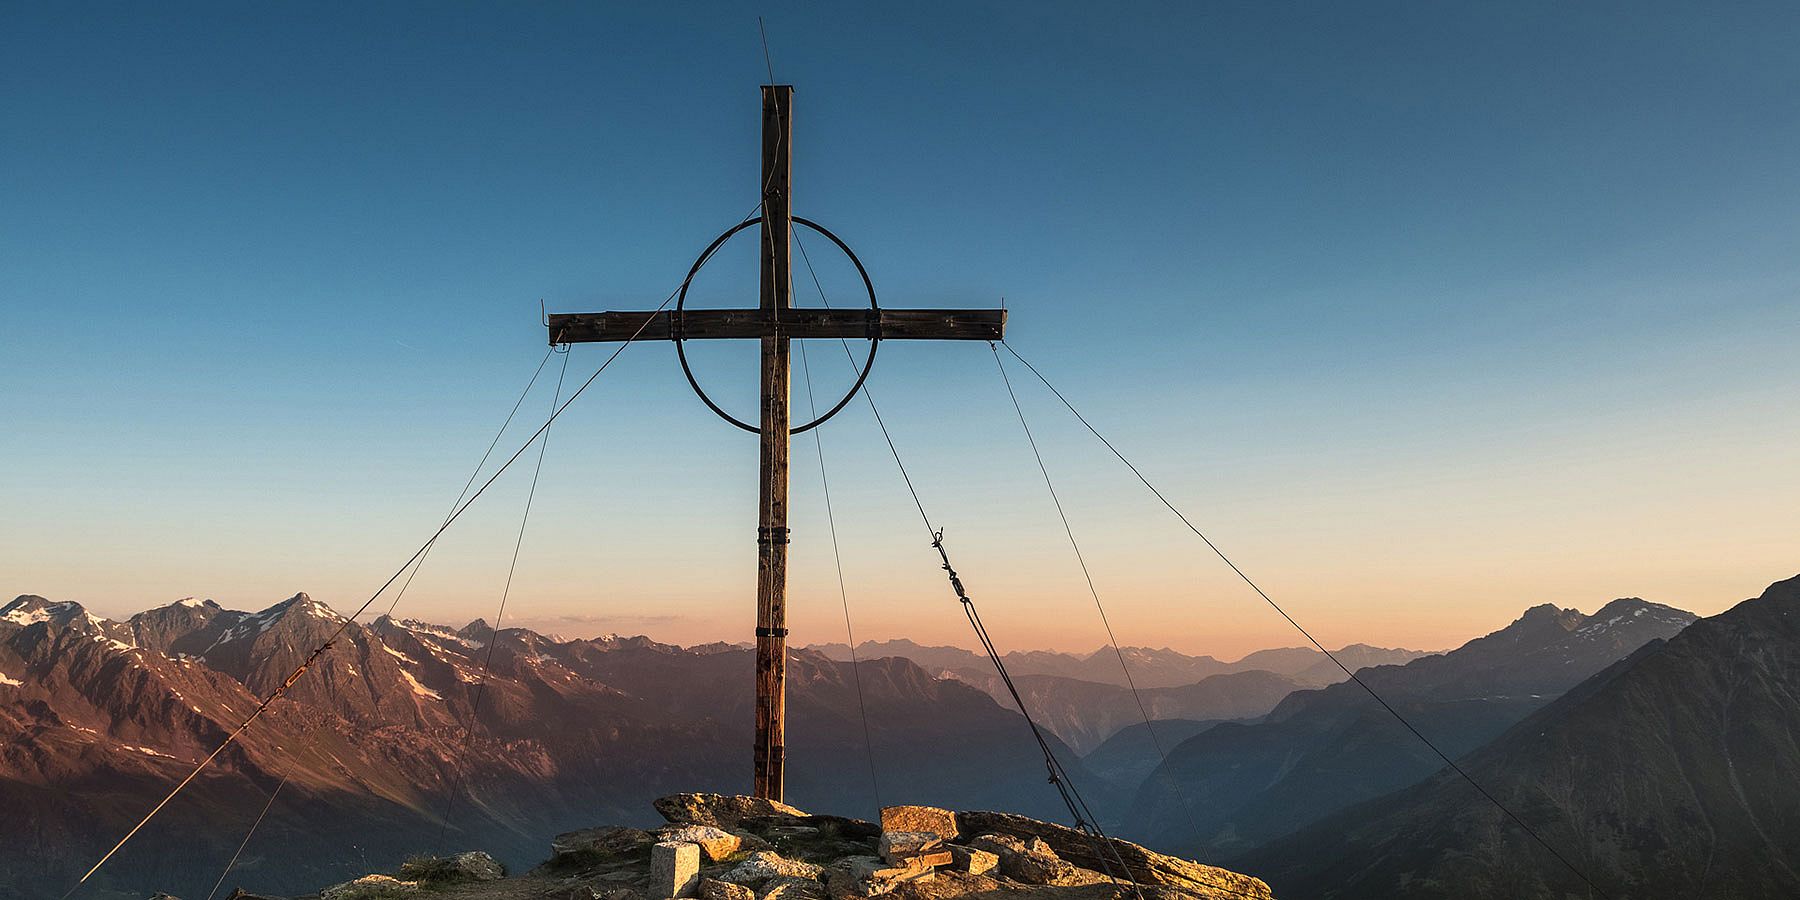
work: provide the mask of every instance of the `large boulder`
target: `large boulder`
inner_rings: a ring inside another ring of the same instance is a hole
[[[1075,829],[1008,813],[988,812],[962,812],[957,817],[963,836],[1000,835],[1025,840],[1040,839],[1061,858],[1091,872],[1116,872],[1122,863],[1126,877],[1142,885],[1162,885],[1209,900],[1266,900],[1272,896],[1269,886],[1262,880],[1231,871],[1157,853],[1139,845],[1116,838],[1102,839]],[[1006,854],[1001,854],[1003,872]],[[992,849],[971,843],[981,849]]]
[[[998,866],[1001,873],[1018,882],[1034,885],[1058,885],[1080,883],[1086,880],[1077,875],[1077,867],[1061,859],[1046,842],[1038,838],[1022,839],[1012,835],[1000,834],[983,834],[970,841],[971,848],[992,854],[998,858]]]
[[[807,878],[783,876],[769,879],[755,893],[756,900],[825,900],[826,892],[823,884],[816,878]]]
[[[684,825],[706,825],[728,830],[736,828],[746,818],[772,816],[802,818],[808,815],[798,809],[778,801],[762,798],[704,793],[679,793],[654,800],[653,806],[670,823]]]
[[[711,825],[687,825],[661,829],[658,833],[661,840],[697,844],[708,861],[721,862],[740,849],[743,839],[737,835]]]
[[[878,850],[883,859],[894,864],[900,864],[910,859],[942,849],[943,839],[936,833],[925,831],[901,831],[887,830],[882,833],[878,845]]]
[[[803,861],[788,859],[772,851],[757,851],[749,855],[730,869],[717,876],[721,880],[760,888],[764,883],[776,878],[793,878],[817,880],[825,873],[823,867]]]
[[[751,887],[708,877],[701,880],[700,897],[704,900],[756,900],[756,893]]]
[[[909,805],[883,807],[880,811],[880,825],[883,832],[924,832],[934,834],[944,841],[954,840],[959,832],[955,813],[949,810],[936,807]]]
[[[827,873],[826,884],[831,900],[849,900],[885,895],[903,885],[931,880],[936,873],[931,866],[913,863],[893,864],[874,856],[852,856],[842,860]]]

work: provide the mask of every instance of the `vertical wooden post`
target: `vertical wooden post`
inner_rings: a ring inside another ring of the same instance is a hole
[[[759,556],[757,586],[755,749],[752,786],[755,796],[777,800],[783,798],[785,751],[785,619],[790,418],[790,349],[787,337],[771,336],[761,338],[761,379]],[[790,205],[792,86],[767,84],[763,89],[761,308],[779,322],[781,311],[791,307]]]

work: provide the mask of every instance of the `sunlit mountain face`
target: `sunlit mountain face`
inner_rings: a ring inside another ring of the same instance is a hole
[[[152,889],[203,896],[276,784],[287,782],[238,868],[243,884],[279,893],[309,889],[446,845],[484,848],[519,866],[537,862],[550,834],[598,823],[643,821],[652,798],[685,789],[748,793],[753,653],[730,644],[684,648],[637,636],[568,640],[476,622],[461,628],[385,618],[358,625],[303,593],[254,613],[224,609],[210,601],[186,599],[116,622],[90,615],[80,605],[23,595],[0,609],[0,797],[11,812],[0,824],[0,891],[26,897],[74,880],[325,641],[333,646],[102,872],[95,890],[140,899]],[[1022,811],[1052,819],[1063,812],[1021,718],[972,685],[934,677],[904,658],[870,659],[856,671],[814,652],[794,651],[790,662],[788,798],[873,817],[876,803],[868,775],[870,746],[887,796]],[[1072,772],[1083,773],[1076,753],[1051,737]]]

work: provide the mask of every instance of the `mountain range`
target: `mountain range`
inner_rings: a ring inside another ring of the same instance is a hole
[[[1771,585],[1762,595],[1649,644],[1547,704],[1462,760],[1463,769],[1549,845],[1549,850],[1453,772],[1441,772],[1412,787],[1344,810],[1241,858],[1285,897],[1354,898],[1554,898],[1602,895],[1647,900],[1683,898],[1780,898],[1800,896],[1800,577]]]
[[[1052,746],[1113,834],[1267,878],[1281,898],[1587,897],[1586,876],[1613,897],[1779,897],[1800,895],[1800,614],[1800,578],[1710,619],[1635,598],[1612,601],[1591,615],[1543,604],[1452,651],[1360,666],[1356,681],[1321,684],[1300,650],[1252,655],[1277,668],[1217,672],[1173,651],[1129,650],[1144,702],[1150,726],[1127,689],[1098,679],[1104,654],[1009,654],[1028,707],[1053,731]],[[254,613],[189,598],[112,622],[71,603],[24,595],[0,609],[0,805],[0,896],[60,892],[320,645],[342,630],[334,645],[114,861],[82,896],[118,900],[160,890],[202,896],[273,791],[280,790],[233,880],[278,895],[387,867],[410,854],[482,847],[515,864],[534,861],[548,835],[601,822],[637,822],[653,797],[685,790],[745,791],[750,736],[752,651],[729,643],[685,648],[638,636],[567,640],[477,621],[460,628],[385,617],[362,626],[302,593]],[[1018,713],[973,653],[893,642],[859,647],[858,664],[831,658],[842,646],[790,651],[788,798],[872,818],[879,804],[903,802],[1014,810],[1053,821],[1067,818]],[[1483,798],[1363,688],[1368,685],[1579,870],[1579,876]]]
[[[1127,837],[1213,859],[1247,851],[1344,807],[1412,784],[1434,774],[1444,762],[1370,696],[1364,685],[1372,688],[1451,758],[1473,750],[1577,684],[1651,642],[1672,637],[1695,619],[1692,614],[1636,598],[1611,601],[1592,615],[1548,605],[1534,606],[1507,627],[1443,654],[1421,657],[1405,664],[1360,669],[1359,681],[1291,693],[1258,722],[1218,724],[1180,743],[1143,783],[1120,826]]]
[[[1254,670],[1206,677],[1194,684],[1171,687],[1142,688],[1135,695],[1127,688],[1059,676],[1039,675],[1017,675],[1012,678],[1033,717],[1078,752],[1089,753],[1125,727],[1135,725],[1142,728],[1146,714],[1151,720],[1224,720],[1257,718],[1267,713],[1302,684],[1291,677]],[[979,676],[955,671],[946,675],[981,688],[1003,706],[1015,707],[998,675]]]
[[[518,863],[534,862],[547,835],[600,822],[642,819],[652,798],[684,789],[748,792],[753,653],[728,644],[686,649],[638,637],[561,641],[521,629],[494,630],[479,621],[461,629],[385,618],[346,626],[334,646],[111,863],[84,897],[143,897],[147,888],[203,896],[272,790],[282,791],[237,870],[247,886],[275,893],[293,892],[441,846],[485,848]],[[122,623],[95,617],[77,604],[24,595],[0,609],[0,805],[0,894],[28,896],[67,886],[345,622],[326,605],[301,594],[252,614],[190,599],[143,612]],[[1045,819],[1063,813],[1021,719],[973,686],[933,676],[904,658],[872,660],[852,668],[813,652],[794,651],[790,660],[788,797],[874,816],[877,805],[859,710],[865,703],[881,799],[1020,810]],[[1051,739],[1075,779],[1092,781],[1072,751]]]
[[[1122,647],[1117,652],[1109,645],[1086,654],[1039,650],[1008,652],[1001,658],[1013,676],[1049,676],[1123,687],[1128,684],[1120,655],[1130,667],[1130,679],[1139,689],[1177,687],[1194,684],[1212,676],[1257,671],[1285,676],[1304,686],[1319,687],[1347,679],[1341,668],[1317,649],[1297,647],[1261,650],[1229,663],[1207,655],[1191,656],[1168,648]],[[855,657],[862,659],[895,656],[909,659],[928,670],[969,676],[973,679],[985,679],[995,671],[986,656],[955,646],[926,646],[904,639],[859,642]],[[1367,666],[1402,663],[1427,655],[1430,651],[1382,648],[1353,643],[1332,653],[1353,671]],[[824,643],[809,647],[835,660],[848,661],[852,657],[845,643]]]
[[[1220,721],[1256,718],[1265,715],[1293,690],[1329,685],[1347,678],[1342,668],[1323,653],[1313,648],[1279,648],[1254,652],[1232,663],[1207,656],[1191,656],[1166,648],[1121,647],[1117,652],[1109,645],[1085,655],[1042,650],[1009,652],[1001,658],[1037,720],[1080,753],[1092,751],[1122,728],[1152,719]],[[860,642],[855,659],[903,657],[938,675],[962,680],[984,690],[1005,708],[1017,707],[989,659],[955,646],[924,646],[905,639]],[[1351,644],[1333,653],[1351,671],[1373,665],[1402,663],[1425,656],[1428,652]],[[815,644],[809,648],[841,661],[853,659],[847,644]],[[1134,774],[1143,764],[1142,752],[1155,753],[1155,744],[1147,741],[1133,761],[1115,760]]]

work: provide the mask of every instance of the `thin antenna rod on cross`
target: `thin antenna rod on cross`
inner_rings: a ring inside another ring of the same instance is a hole
[[[758,23],[764,57],[769,79],[769,85],[774,85],[776,80],[773,70],[771,57],[763,17],[759,16]]]

